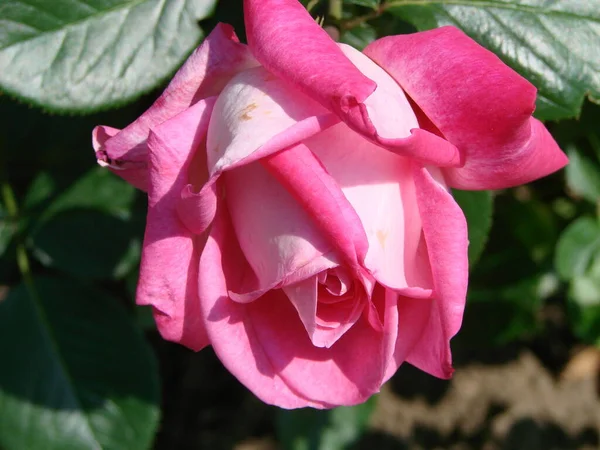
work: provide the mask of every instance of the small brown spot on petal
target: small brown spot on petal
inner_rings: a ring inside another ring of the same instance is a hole
[[[382,230],[378,230],[376,234],[380,244],[382,248],[384,248],[388,235],[388,233]]]
[[[241,112],[241,114],[240,119],[246,121],[253,119],[250,113],[259,107],[255,104],[257,103],[252,103],[244,108]]]

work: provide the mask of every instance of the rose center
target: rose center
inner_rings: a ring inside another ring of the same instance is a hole
[[[353,297],[353,282],[352,277],[348,274],[346,270],[340,267],[336,267],[322,272],[318,275],[318,294],[319,292],[318,299],[319,303],[329,304],[341,302]]]
[[[347,323],[354,314],[357,306],[355,295],[355,286],[354,281],[345,269],[337,267],[320,273],[318,277],[318,298],[316,314],[316,323],[322,329],[336,329],[345,323]]]

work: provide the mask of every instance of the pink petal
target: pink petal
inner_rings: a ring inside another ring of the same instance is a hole
[[[192,54],[178,72],[163,93],[148,110],[135,121],[117,134],[109,135],[101,128],[94,132],[95,148],[98,160],[112,168],[114,172],[129,181],[133,181],[136,186],[147,190],[147,186],[141,180],[147,179],[146,168],[147,150],[146,141],[151,128],[173,117],[201,99],[218,94],[231,77],[240,71],[258,64],[248,51],[246,45],[240,44],[231,26],[220,23]],[[125,167],[129,171],[119,171]]]
[[[202,144],[207,130],[214,99],[200,101],[180,114],[154,128],[148,140],[149,186],[149,205],[137,294],[137,303],[141,305],[153,305],[158,330],[164,338],[198,350],[209,344],[200,315],[197,285],[199,256],[206,237],[192,235],[179,220],[175,209],[182,188],[188,181],[190,173],[190,164],[205,164],[205,150]]]
[[[120,130],[106,126],[96,126],[92,132],[93,147],[96,152],[96,156],[98,164],[109,169],[109,170],[137,188],[143,191],[147,192],[148,188],[148,174],[146,160],[146,155],[147,151],[145,146],[141,147],[137,147],[128,152],[127,158],[113,160],[109,157],[104,148],[106,141],[120,133]]]
[[[350,405],[364,402],[370,396],[380,390],[385,361],[383,350],[385,346],[385,336],[372,328],[363,315],[331,348],[319,348],[314,346],[308,336],[294,309],[281,290],[270,292],[259,300],[247,305],[247,313],[262,348],[260,349],[269,359],[275,371],[290,387],[306,397],[316,401],[334,405]]]
[[[411,106],[402,89],[394,79],[370,59],[362,53],[348,45],[340,44],[342,51],[361,72],[377,83],[377,88],[355,112],[360,115],[360,121],[364,121],[364,127],[354,128],[372,141],[400,155],[417,159],[423,163],[443,167],[461,165],[460,154],[457,148],[445,140],[427,131],[419,129],[419,124]]]
[[[182,220],[191,231],[201,234],[211,222],[216,209],[216,198],[215,183],[221,173],[249,163],[293,145],[333,125],[338,120],[312,100],[275,77],[262,68],[255,68],[243,72],[234,77],[223,90],[215,106],[209,128],[207,141],[208,155],[208,168],[211,177],[198,193],[191,185],[184,188],[178,209]]]
[[[359,319],[364,309],[367,299],[361,286],[354,286],[351,292],[343,299],[332,297],[338,302],[326,303],[323,298],[323,294],[319,292],[319,276],[326,273],[325,271],[320,274],[282,288],[289,300],[296,310],[312,343],[316,347],[324,347],[329,348],[339,340]]]
[[[262,159],[262,163],[267,169],[287,190],[304,209],[322,233],[334,247],[342,261],[353,270],[364,260],[368,247],[368,242],[359,217],[334,180],[327,172],[312,152],[303,143]]]
[[[414,165],[414,172],[418,204],[423,223],[423,228],[431,265],[434,289],[433,299],[430,303],[429,319],[423,334],[417,344],[409,353],[407,361],[425,371],[441,378],[449,378],[453,371],[449,340],[459,331],[464,310],[468,278],[468,262],[467,255],[468,241],[466,220],[460,208],[441,182],[441,175],[435,174],[440,181],[436,181],[428,170]],[[425,316],[425,311],[413,309],[413,313],[417,314],[416,322]]]
[[[371,43],[364,52],[394,77],[406,92],[443,135],[460,150],[465,166],[460,168],[447,169],[445,173],[448,185],[462,189],[497,189],[521,184],[546,175],[561,168],[567,163],[567,159],[540,123],[531,117],[535,104],[535,87],[503,63],[492,53],[480,46],[455,27],[444,27],[430,31],[383,38]]]
[[[293,145],[335,123],[335,118],[318,104],[262,67],[257,67],[242,72],[231,79],[218,98],[210,125],[207,139],[209,173],[213,176],[223,171],[258,159],[269,154]]]
[[[238,242],[258,281],[256,286],[230,287],[236,294],[247,293],[257,290],[265,291],[272,288],[295,283],[313,276],[328,268],[337,266],[337,262],[332,250],[332,244],[328,242],[301,206],[271,174],[266,171],[258,161],[226,172],[223,178],[225,188],[227,205]]]
[[[386,381],[393,376],[402,363],[406,361],[411,352],[418,353],[422,352],[421,347],[416,347],[419,344],[424,347],[425,343],[420,344],[420,342],[429,324],[433,304],[435,300],[431,299],[422,299],[403,296],[394,291],[387,289],[385,295],[389,316],[395,314],[397,327],[394,331],[396,337],[394,341],[395,345],[389,349],[388,362],[384,379]],[[392,340],[392,330],[389,330],[390,336]],[[423,364],[422,367],[428,367]]]
[[[411,129],[418,129],[418,124],[401,89],[384,71],[349,47],[340,48],[310,16],[306,10],[296,0],[244,0],[247,35],[250,48],[258,60],[271,72],[300,90],[337,115],[353,129],[371,139],[400,153],[413,156],[424,162],[441,166],[451,166],[460,164],[459,151],[448,142],[424,131],[411,133]],[[291,28],[295,33],[288,33]]]
[[[376,84],[360,73],[343,54],[337,45],[315,21],[297,0],[244,0],[244,15],[249,46],[254,55],[270,72],[287,81],[320,103],[326,108],[345,118],[356,105],[363,102],[376,88]]]
[[[229,299],[226,278],[229,280],[235,276],[241,252],[237,245],[225,205],[221,202],[200,259],[199,271],[203,275],[198,279],[199,285],[200,307],[210,341],[217,355],[232,374],[236,377],[264,402],[289,409],[303,407],[326,408],[332,405],[308,398],[289,386],[282,378],[263,347],[250,316],[250,305],[235,302]],[[297,316],[288,318],[290,322],[297,321]],[[287,317],[280,317],[279,321],[286,321]],[[228,272],[226,277],[224,270]]]
[[[358,216],[368,240],[368,251],[364,260],[365,267],[370,271],[378,282],[388,287],[398,290],[414,287],[428,290],[422,294],[429,297],[431,286],[428,281],[429,271],[429,261],[417,252],[422,231],[421,219],[417,204],[412,168],[409,160],[389,152],[369,142],[343,124],[339,124],[305,141],[305,143],[320,160]],[[301,173],[294,167],[290,172]],[[316,198],[322,198],[323,194],[317,194]],[[306,183],[312,183],[308,177]]]

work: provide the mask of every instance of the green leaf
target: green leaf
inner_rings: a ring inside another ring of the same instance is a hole
[[[460,28],[482,45],[496,53],[508,64],[531,81],[539,90],[536,115],[543,119],[558,119],[578,116],[586,93],[596,100],[600,99],[600,0],[575,0],[559,1],[537,0],[426,0],[413,1],[391,0],[389,10],[423,30],[450,24]]]
[[[50,177],[42,175],[38,176],[31,185],[25,198],[24,205],[30,207],[45,203],[54,195],[54,199],[44,210],[33,228],[31,242],[34,256],[45,265],[83,278],[122,278],[138,263],[141,251],[139,238],[143,233],[143,225],[139,216],[132,214],[137,190],[102,167],[95,167],[73,183],[58,195],[54,194],[55,188]]]
[[[471,266],[476,263],[485,247],[492,223],[493,201],[492,193],[488,191],[465,191],[453,190],[453,196],[463,211],[467,220],[468,227],[469,247],[468,251],[469,255],[469,261]]]
[[[196,22],[207,16],[215,5],[215,0],[57,0],[50,2],[46,0],[14,0],[0,5],[0,89],[20,98],[49,110],[64,112],[87,112],[116,106],[132,100],[162,83],[182,62],[203,36]]]
[[[34,254],[39,261],[46,265],[80,277],[89,278],[118,278],[124,275],[139,261],[140,245],[137,236],[141,236],[141,230],[137,230],[130,222],[93,210],[76,209],[62,212],[53,217],[42,225],[33,237]]]
[[[377,38],[377,34],[376,29],[368,24],[363,23],[351,29],[344,31],[341,36],[341,42],[345,43],[351,46],[360,50],[363,49]]]
[[[515,191],[515,201],[511,202],[510,209],[504,211],[502,222],[504,226],[509,227],[511,233],[520,245],[526,248],[532,261],[541,265],[546,259],[550,263],[558,237],[558,227],[556,217],[553,213],[550,205],[534,197],[526,198],[535,193],[528,186],[524,186]],[[519,190],[525,198],[519,198]]]
[[[594,256],[594,260],[589,269],[584,275],[578,275],[573,278],[570,285],[569,294],[569,312],[573,328],[577,336],[592,344],[600,342],[600,251]]]
[[[572,145],[567,148],[567,153],[569,157],[569,163],[566,168],[566,181],[569,188],[576,194],[583,197],[594,204],[600,200],[600,166],[585,155],[575,146]]]
[[[40,277],[28,288],[22,284],[10,291],[7,298],[0,303],[0,356],[2,363],[0,374],[0,447],[6,450],[70,450],[93,449],[113,450],[148,449],[152,443],[159,416],[159,391],[156,362],[149,348],[124,310],[115,300],[72,281]]]
[[[581,217],[573,222],[564,230],[557,243],[555,257],[555,266],[558,273],[563,279],[569,280],[577,276],[584,275],[597,252],[600,251],[600,227],[597,221],[589,217]]]
[[[47,172],[40,172],[33,180],[29,186],[21,207],[26,210],[30,210],[45,205],[54,193],[56,188],[54,180]]]
[[[16,231],[15,227],[7,213],[5,208],[0,202],[0,256],[2,256],[8,247]]]
[[[597,277],[586,275],[578,276],[573,278],[570,288],[570,295],[581,307],[600,306],[600,281]]]
[[[131,208],[135,198],[136,189],[132,186],[102,167],[95,167],[80,178],[57,197],[49,206],[44,215],[46,219],[59,212],[75,208],[85,208],[94,209],[125,219],[130,217]],[[32,188],[29,193],[29,197],[35,192]],[[39,182],[32,187],[38,186]]]
[[[277,423],[277,436],[285,450],[345,450],[358,441],[365,428],[374,409],[376,398],[372,397],[365,403],[351,407],[340,407],[330,410],[317,410],[308,408],[292,410],[278,410]]]

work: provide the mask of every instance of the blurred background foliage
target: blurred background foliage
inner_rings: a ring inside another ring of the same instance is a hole
[[[209,348],[197,354],[159,339],[149,309],[133,306],[147,200],[139,192],[95,164],[89,135],[97,123],[123,128],[147,108],[182,61],[218,21],[232,23],[243,39],[242,2],[205,0],[32,0],[0,2],[0,345],[0,450],[137,449],[336,450],[359,448],[551,449],[598,448],[600,415],[598,395],[600,328],[600,107],[592,101],[600,96],[600,1],[547,2],[542,0],[435,1],[313,0],[303,2],[317,19],[340,31],[340,40],[361,49],[379,36],[423,30],[447,24],[458,26],[539,87],[537,116],[543,119],[572,161],[565,171],[526,186],[492,193],[454,192],[469,221],[471,282],[463,329],[453,343],[457,369],[454,381],[439,381],[404,365],[379,396],[360,406],[329,411],[282,411],[262,404],[221,367]]]

